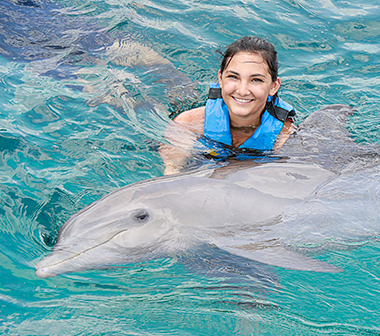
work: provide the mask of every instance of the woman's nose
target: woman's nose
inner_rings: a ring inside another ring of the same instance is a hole
[[[244,96],[249,94],[248,83],[247,83],[244,81],[240,81],[237,86],[237,90],[236,90],[239,95]]]

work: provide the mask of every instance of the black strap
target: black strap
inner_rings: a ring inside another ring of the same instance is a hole
[[[295,110],[294,109],[290,111],[289,111],[285,109],[274,105],[272,101],[266,103],[266,109],[272,116],[281,121],[284,122],[289,118],[293,118],[296,114]]]
[[[208,99],[215,99],[222,98],[221,89],[219,88],[210,88],[209,90]]]

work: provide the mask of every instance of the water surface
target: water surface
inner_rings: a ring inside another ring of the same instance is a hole
[[[182,260],[165,259],[108,270],[78,273],[43,280],[36,277],[34,267],[39,259],[50,251],[59,229],[69,216],[108,192],[130,183],[162,175],[163,164],[157,152],[157,143],[163,140],[165,125],[172,113],[205,103],[209,83],[215,81],[220,59],[215,50],[222,50],[234,40],[246,35],[258,35],[273,42],[279,54],[282,85],[280,96],[298,109],[298,124],[315,110],[330,104],[349,104],[357,109],[347,126],[356,141],[365,144],[380,142],[379,88],[380,10],[378,1],[304,1],[300,0],[260,1],[122,1],[114,0],[84,1],[0,0],[0,7],[0,228],[1,232],[0,273],[0,332],[11,335],[81,335],[104,334],[147,335],[319,335],[379,335],[379,241],[374,237],[358,240],[352,248],[324,252],[320,258],[344,269],[340,274],[322,274],[292,271],[276,268],[257,268],[257,264],[231,258],[213,249],[206,260],[195,251]]]

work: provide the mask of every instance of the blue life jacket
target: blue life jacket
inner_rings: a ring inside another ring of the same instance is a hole
[[[264,113],[262,114],[260,126],[256,130],[254,134],[238,147],[238,149],[247,149],[263,151],[271,150],[277,138],[283,127],[285,120],[292,117],[296,114],[293,107],[278,97],[272,103],[272,96],[269,96]],[[201,143],[206,146],[215,150],[215,142],[209,140],[213,140],[225,145],[230,149],[232,148],[232,138],[230,130],[230,121],[228,108],[222,97],[219,84],[210,84],[209,94],[205,109],[204,135],[205,139],[200,139]],[[218,155],[218,150],[214,153]]]

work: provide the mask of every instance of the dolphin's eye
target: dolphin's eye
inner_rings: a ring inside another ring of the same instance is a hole
[[[144,209],[142,209],[137,211],[133,214],[133,218],[136,222],[140,223],[143,223],[147,221],[149,219],[150,215],[148,211]]]

